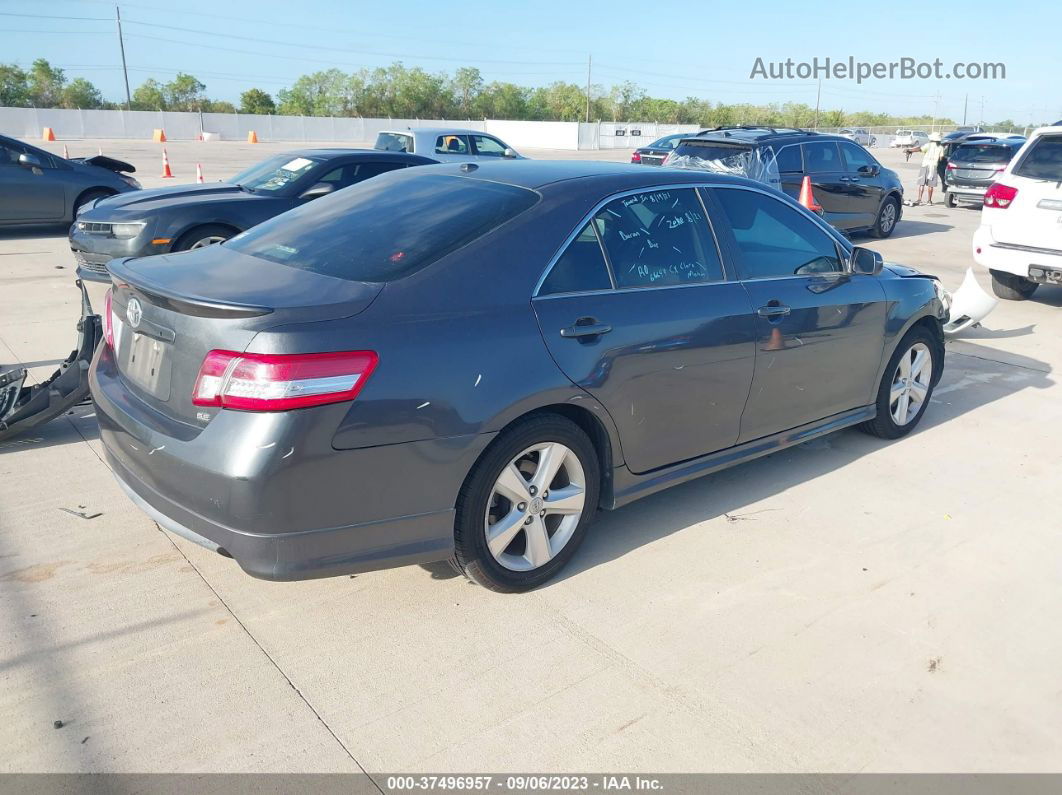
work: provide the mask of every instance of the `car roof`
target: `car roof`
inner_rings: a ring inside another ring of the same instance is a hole
[[[712,141],[727,140],[755,145],[788,141],[795,142],[815,141],[834,142],[851,141],[839,135],[795,128],[777,128],[753,126],[742,126],[705,130],[693,135],[688,136],[682,140],[708,140]]]
[[[361,148],[345,148],[334,147],[330,148],[309,148],[289,150],[279,153],[279,156],[298,156],[307,157],[314,156],[331,158],[352,155],[361,155],[371,159],[377,159],[397,156],[401,158],[407,156],[411,158],[417,158],[418,156],[402,152],[393,152],[381,150]]]
[[[491,135],[481,130],[475,130],[463,128],[451,127],[419,127],[415,128],[408,128],[404,130],[382,130],[381,133],[401,134],[448,135],[463,135],[476,134]]]
[[[569,182],[577,180],[593,180],[601,184],[603,191],[632,190],[670,184],[706,183],[745,185],[762,189],[764,184],[747,179],[698,170],[659,168],[648,168],[630,163],[598,161],[562,160],[528,160],[466,164],[451,163],[415,169],[420,174],[439,173],[495,182],[533,190],[539,190],[560,182]]]

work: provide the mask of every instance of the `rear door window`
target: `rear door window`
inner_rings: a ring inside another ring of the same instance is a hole
[[[538,295],[606,290],[613,287],[602,249],[592,223],[588,223],[569,245],[550,271],[539,290]]]
[[[713,192],[724,212],[738,250],[746,279],[766,279],[842,272],[844,268],[835,241],[812,221],[782,201],[752,190],[716,188]]]
[[[614,272],[617,288],[661,287],[722,281],[725,277],[714,238],[708,225],[701,202],[694,189],[674,189],[647,192],[617,199],[609,203],[596,215],[594,221]]]
[[[780,173],[798,173],[802,171],[801,151],[799,146],[793,145],[783,147],[777,151],[776,159],[777,166]]]
[[[374,149],[378,150],[413,153],[414,149],[412,136],[399,133],[383,132],[378,134]]]
[[[1021,160],[1013,170],[1013,175],[1034,179],[1053,181],[1062,181],[1062,136],[1043,136],[1037,139],[1023,156]]]
[[[839,154],[837,145],[832,142],[815,142],[802,145],[806,172],[810,174],[843,171],[844,169],[840,162]]]
[[[445,135],[437,137],[435,147],[435,153],[441,154],[462,155],[467,155],[471,153],[469,143],[466,136],[462,135]]]
[[[421,269],[487,233],[533,206],[540,196],[531,190],[504,184],[456,176],[418,173],[420,169],[402,169],[352,186],[265,221],[227,242],[226,246],[243,253],[302,270],[354,281],[383,282],[395,280]]]

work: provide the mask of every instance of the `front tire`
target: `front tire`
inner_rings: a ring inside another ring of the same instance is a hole
[[[173,251],[182,251],[206,247],[217,244],[229,239],[237,234],[233,229],[220,225],[205,225],[190,230],[183,235],[173,247]]]
[[[886,368],[879,386],[876,402],[877,414],[875,419],[858,425],[864,432],[886,439],[897,439],[910,433],[921,419],[931,399],[934,388],[943,364],[944,347],[939,339],[923,326],[917,326],[908,332],[897,347]]]
[[[519,422],[499,435],[474,466],[458,495],[455,525],[455,556],[458,567],[471,581],[495,591],[513,593],[532,589],[552,578],[574,555],[597,508],[601,469],[594,446],[585,432],[571,421],[557,415],[545,414]]]
[[[995,270],[990,270],[993,291],[996,296],[1005,300],[1020,301],[1027,300],[1038,289],[1038,283],[1017,275]]]
[[[885,200],[880,208],[875,224],[870,230],[870,234],[877,238],[886,238],[890,236],[895,229],[900,214],[899,203],[895,197],[890,197]]]

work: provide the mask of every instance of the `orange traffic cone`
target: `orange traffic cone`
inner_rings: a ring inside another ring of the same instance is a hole
[[[200,184],[204,184],[203,172],[202,174],[201,164],[197,163],[196,166],[196,182]]]
[[[42,133],[42,140],[47,141],[55,141],[56,139],[53,128],[49,127],[44,127]]]
[[[63,151],[63,158],[65,159],[69,159],[69,155],[67,146],[65,145],[64,144]]]
[[[815,200],[809,176],[804,176],[801,187],[798,199],[799,203],[812,212],[820,214],[823,212],[823,208]]]
[[[153,132],[153,142],[166,142],[167,140],[164,129],[160,129],[156,128]]]
[[[762,350],[769,351],[777,351],[785,349],[784,339],[780,328],[775,327],[771,331],[770,337]]]
[[[174,176],[171,170],[166,149],[164,147],[163,152],[163,171],[161,177],[164,178],[173,178]]]
[[[255,131],[252,130],[248,133],[247,140],[248,143],[258,143],[258,139]]]

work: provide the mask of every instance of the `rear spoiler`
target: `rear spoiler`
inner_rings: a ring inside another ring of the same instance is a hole
[[[107,266],[115,289],[125,288],[135,293],[152,304],[183,314],[201,317],[228,318],[243,318],[267,315],[275,311],[271,307],[231,302],[220,302],[201,297],[176,293],[148,283],[138,274],[131,274],[125,265],[131,258],[113,259]]]
[[[78,162],[99,167],[116,172],[122,172],[135,173],[136,169],[132,164],[103,155],[97,155],[87,158],[80,158],[72,159]]]

